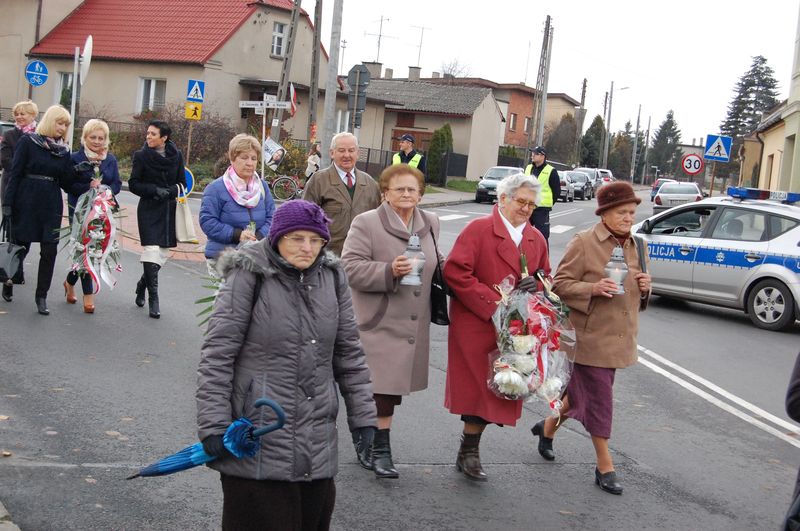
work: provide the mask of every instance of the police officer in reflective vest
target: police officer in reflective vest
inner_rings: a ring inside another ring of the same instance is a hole
[[[400,151],[394,154],[392,160],[392,165],[404,163],[417,169],[425,175],[426,173],[426,161],[425,156],[414,149],[415,138],[410,134],[404,134],[398,139],[399,141]]]
[[[551,165],[546,163],[546,151],[542,146],[538,146],[533,149],[531,156],[532,163],[527,166],[524,173],[527,175],[532,175],[537,178],[541,186],[539,203],[531,215],[530,222],[543,234],[549,245],[550,223],[550,212],[556,199],[560,196],[560,181],[557,170]]]

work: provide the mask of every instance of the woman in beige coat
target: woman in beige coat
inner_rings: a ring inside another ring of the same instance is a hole
[[[625,182],[617,182],[602,187],[597,195],[598,207],[595,212],[602,219],[595,226],[576,235],[569,244],[554,278],[554,290],[570,308],[570,320],[575,328],[577,339],[573,372],[562,400],[561,416],[579,420],[590,434],[597,458],[594,481],[603,491],[621,495],[623,489],[616,476],[608,444],[611,432],[613,408],[613,386],[616,369],[629,366],[637,361],[638,313],[646,304],[651,288],[651,278],[640,265],[639,253],[630,232],[636,208],[641,201],[635,194],[631,185]],[[552,416],[533,426],[532,433],[539,437],[538,452],[547,460],[555,460],[552,444],[555,433],[561,424]],[[624,294],[618,294],[615,282],[606,276],[604,269],[615,247],[621,247],[629,272],[623,283]],[[647,256],[645,247],[642,256]]]
[[[378,414],[378,429],[371,450],[362,448],[354,441],[362,466],[373,469],[378,478],[398,478],[398,473],[393,464],[389,435],[395,407],[401,403],[402,396],[428,388],[429,333],[431,315],[430,298],[431,279],[436,266],[437,254],[434,239],[438,242],[439,222],[435,215],[427,214],[416,208],[424,192],[424,178],[421,172],[405,164],[397,164],[385,169],[378,180],[385,201],[376,209],[359,215],[353,221],[343,247],[342,258],[352,292],[354,310],[372,378]],[[425,257],[424,266],[420,274],[422,281],[420,286],[399,285],[401,278],[412,271],[412,263],[403,255],[412,234],[418,234]]]

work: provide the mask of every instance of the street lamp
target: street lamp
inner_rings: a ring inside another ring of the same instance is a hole
[[[612,80],[609,94],[608,107],[606,122],[606,132],[604,144],[603,157],[603,168],[607,168],[608,157],[611,127],[610,120],[611,122],[611,114],[613,98],[614,87],[614,83]],[[626,86],[619,89],[620,91],[629,89],[630,87]]]

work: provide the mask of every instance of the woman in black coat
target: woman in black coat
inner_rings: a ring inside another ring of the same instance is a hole
[[[27,254],[32,242],[40,242],[40,256],[35,301],[38,313],[49,316],[46,299],[51,284],[57,253],[58,231],[61,226],[63,211],[63,199],[61,188],[67,190],[71,185],[74,175],[69,149],[64,139],[71,120],[69,112],[58,104],[47,109],[34,134],[22,135],[16,147],[3,202],[3,216],[11,215],[11,237],[17,243],[24,246]]]
[[[178,185],[185,183],[183,158],[181,153],[170,139],[171,129],[168,124],[162,121],[151,121],[148,126],[145,144],[142,149],[134,153],[129,184],[130,191],[140,197],[137,213],[140,242],[144,249],[140,259],[143,265],[143,274],[136,286],[136,306],[144,307],[146,288],[149,294],[149,317],[160,318],[160,312],[158,294],[158,272],[169,256],[169,249],[177,246],[175,221],[177,198],[179,191]]]

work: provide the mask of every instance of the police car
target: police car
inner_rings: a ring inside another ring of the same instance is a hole
[[[757,327],[769,330],[779,330],[792,326],[800,314],[800,193],[772,192],[765,190],[730,187],[726,196],[715,197],[673,208],[653,216],[634,226],[632,231],[648,242],[653,293],[661,295],[744,310]]]

